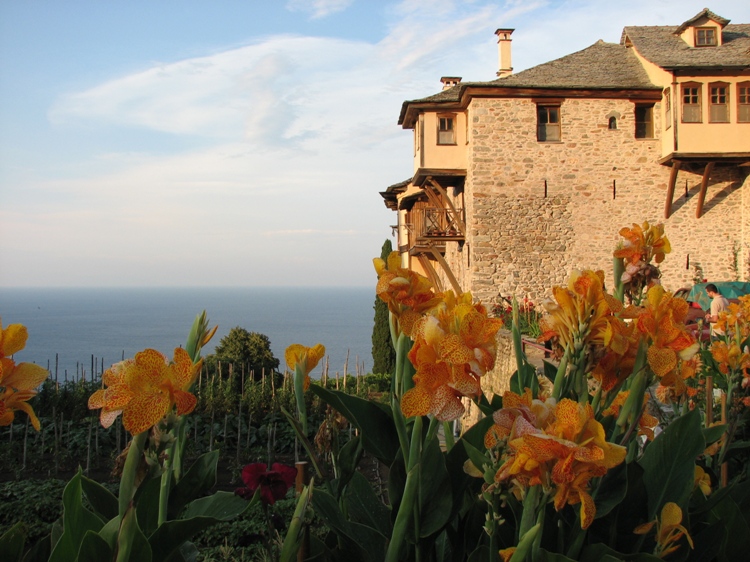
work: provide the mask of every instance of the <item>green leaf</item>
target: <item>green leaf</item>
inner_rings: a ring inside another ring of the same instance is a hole
[[[70,560],[75,560],[79,547],[84,536],[88,530],[97,532],[103,527],[104,523],[101,519],[82,505],[82,489],[81,482],[82,472],[79,468],[78,473],[68,482],[63,493],[63,532],[58,542],[54,547],[50,556],[50,562],[66,562]]]
[[[598,543],[585,547],[580,558],[580,562],[601,562],[606,560],[610,562],[620,561],[637,562],[659,562],[661,559],[650,554],[644,553],[623,554],[614,550],[608,546],[602,543]]]
[[[453,509],[453,494],[449,475],[446,468],[445,457],[440,448],[437,437],[425,445],[420,463],[420,480],[419,497],[421,518],[420,525],[420,534],[422,538],[430,536],[438,532],[450,521]]]
[[[310,390],[338,411],[360,430],[364,448],[387,465],[391,465],[399,451],[399,446],[398,436],[394,424],[390,407],[366,400],[337,391],[330,391],[318,385],[311,385]]]
[[[26,537],[23,528],[23,522],[19,522],[14,525],[0,537],[0,559],[4,562],[13,562],[20,561],[23,553]]]
[[[628,489],[627,472],[627,464],[624,462],[608,471],[601,481],[595,493],[596,519],[603,518],[619,505],[625,497]]]
[[[345,493],[344,498],[349,519],[354,522],[367,525],[377,530],[386,537],[390,536],[392,529],[390,518],[390,511],[377,496],[367,478],[359,472],[355,472]]]
[[[125,512],[120,529],[117,542],[117,555],[116,562],[152,562],[152,552],[148,541],[138,525],[138,521],[135,509],[131,506]]]
[[[221,520],[211,517],[190,517],[192,518],[167,521],[160,525],[148,539],[148,543],[153,554],[153,562],[164,562],[169,557],[187,541],[198,533],[221,521]]]
[[[526,559],[527,555],[530,551],[536,535],[540,532],[541,526],[538,522],[537,524],[528,529],[520,539],[517,547],[510,560],[510,562],[521,562]]]
[[[722,543],[725,539],[725,531],[723,522],[717,521],[692,537],[693,539],[695,548],[691,550],[688,559],[689,562],[699,562],[709,560],[715,560],[722,547]]]
[[[489,548],[485,545],[480,545],[471,553],[469,557],[467,562],[485,562],[490,559],[490,553]]]
[[[151,477],[140,484],[137,490],[134,500],[139,529],[147,536],[151,534],[158,526],[158,520],[159,504],[161,488],[161,477]]]
[[[670,501],[680,505],[684,505],[693,488],[695,459],[705,448],[705,441],[702,434],[699,410],[694,410],[672,422],[646,449],[638,464],[645,470],[643,479],[648,495],[648,520],[654,520],[664,504]]]
[[[437,538],[435,542],[435,562],[450,562],[453,560],[452,553],[451,542],[448,536],[448,531],[443,531]]]
[[[92,531],[87,531],[81,543],[78,553],[77,562],[99,562],[113,559],[113,551],[104,539],[98,534]],[[117,503],[115,503],[115,508],[117,512]]]
[[[167,558],[166,562],[197,562],[199,554],[199,550],[194,543],[188,541],[184,543]]]
[[[313,504],[316,513],[331,530],[336,534],[340,541],[341,559],[381,562],[384,558],[386,538],[370,527],[348,521],[342,512],[333,496],[322,490],[316,490],[313,496]]]
[[[707,446],[719,440],[725,432],[727,428],[727,424],[720,425],[701,429]]]
[[[99,516],[106,521],[118,516],[119,511],[118,501],[115,495],[99,483],[82,475],[81,480],[82,490],[91,505]]]
[[[744,560],[750,550],[750,527],[747,522],[743,513],[731,497],[728,497],[713,510],[712,514],[718,521],[723,523],[724,529],[726,534],[722,549],[725,560]]]
[[[292,519],[289,525],[288,531],[282,546],[279,560],[282,562],[293,562],[297,560],[299,549],[305,533],[304,518],[311,499],[313,487],[313,482],[311,479],[309,485],[305,486],[298,499]]]
[[[187,503],[204,495],[216,484],[217,476],[217,466],[219,458],[219,450],[214,450],[202,455],[195,461],[187,472],[170,492],[168,514],[169,520],[177,517]]]
[[[51,546],[51,540],[49,535],[48,535],[36,543],[26,554],[23,558],[23,562],[47,562],[50,556]]]
[[[230,492],[220,491],[212,495],[192,501],[187,507],[182,518],[186,519],[194,517],[210,517],[222,521],[230,520],[239,515],[249,508],[249,506],[259,501],[259,494],[256,494],[250,502]]]
[[[336,492],[340,495],[355,474],[357,466],[363,455],[364,451],[361,445],[361,440],[360,436],[356,436],[345,444],[343,448],[339,451],[338,457],[339,477],[337,480],[337,485]]]
[[[541,556],[540,558],[540,562],[576,562],[562,554],[549,552],[543,549],[540,549]],[[608,559],[606,558],[602,558],[602,562]]]

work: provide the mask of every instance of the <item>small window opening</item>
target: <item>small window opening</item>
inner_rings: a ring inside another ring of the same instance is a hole
[[[608,129],[611,130],[617,130],[617,118],[613,116],[609,118],[608,125]]]
[[[635,138],[654,138],[653,115],[653,105],[636,105],[635,110],[635,121],[636,125],[635,134]]]

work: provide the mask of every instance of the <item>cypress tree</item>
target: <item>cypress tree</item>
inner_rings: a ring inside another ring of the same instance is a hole
[[[372,347],[373,367],[372,372],[378,374],[392,374],[395,368],[395,364],[396,354],[391,341],[389,326],[389,312],[387,304],[376,296],[374,307],[375,312],[374,317],[374,324],[372,336]],[[390,240],[387,238],[381,249],[381,258],[387,260],[388,256],[392,250],[392,245]]]

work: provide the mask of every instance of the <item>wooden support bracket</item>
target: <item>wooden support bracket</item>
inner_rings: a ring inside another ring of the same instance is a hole
[[[466,236],[466,228],[462,217],[453,204],[444,188],[430,176],[427,180],[437,192],[439,192],[443,199],[443,203],[447,206],[449,212],[452,216],[455,223],[463,236]]]
[[[696,218],[701,218],[703,211],[703,207],[707,190],[707,187],[710,175],[713,169],[715,162],[712,161],[707,163],[703,174],[698,202],[696,210]]]
[[[433,284],[435,288],[438,292],[443,292],[444,289],[442,281],[429,260],[425,255],[421,254],[416,257],[417,258],[422,267],[427,274],[427,276]]]
[[[678,172],[681,166],[682,162],[678,160],[674,160],[673,162],[669,180],[668,189],[665,208],[664,215],[665,219],[669,218],[671,214],[671,210],[675,188]]]
[[[440,252],[432,244],[428,247],[435,258],[441,266],[445,272],[454,290],[457,295],[462,293],[460,286],[449,266]]]

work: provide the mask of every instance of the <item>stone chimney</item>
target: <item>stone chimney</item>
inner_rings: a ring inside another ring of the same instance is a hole
[[[443,85],[442,90],[445,90],[453,87],[457,85],[461,82],[462,78],[460,77],[441,77],[441,81]]]
[[[501,29],[497,29],[495,33],[498,37],[499,69],[496,74],[500,78],[512,75],[511,48],[511,39],[510,37],[514,30],[502,28]]]

